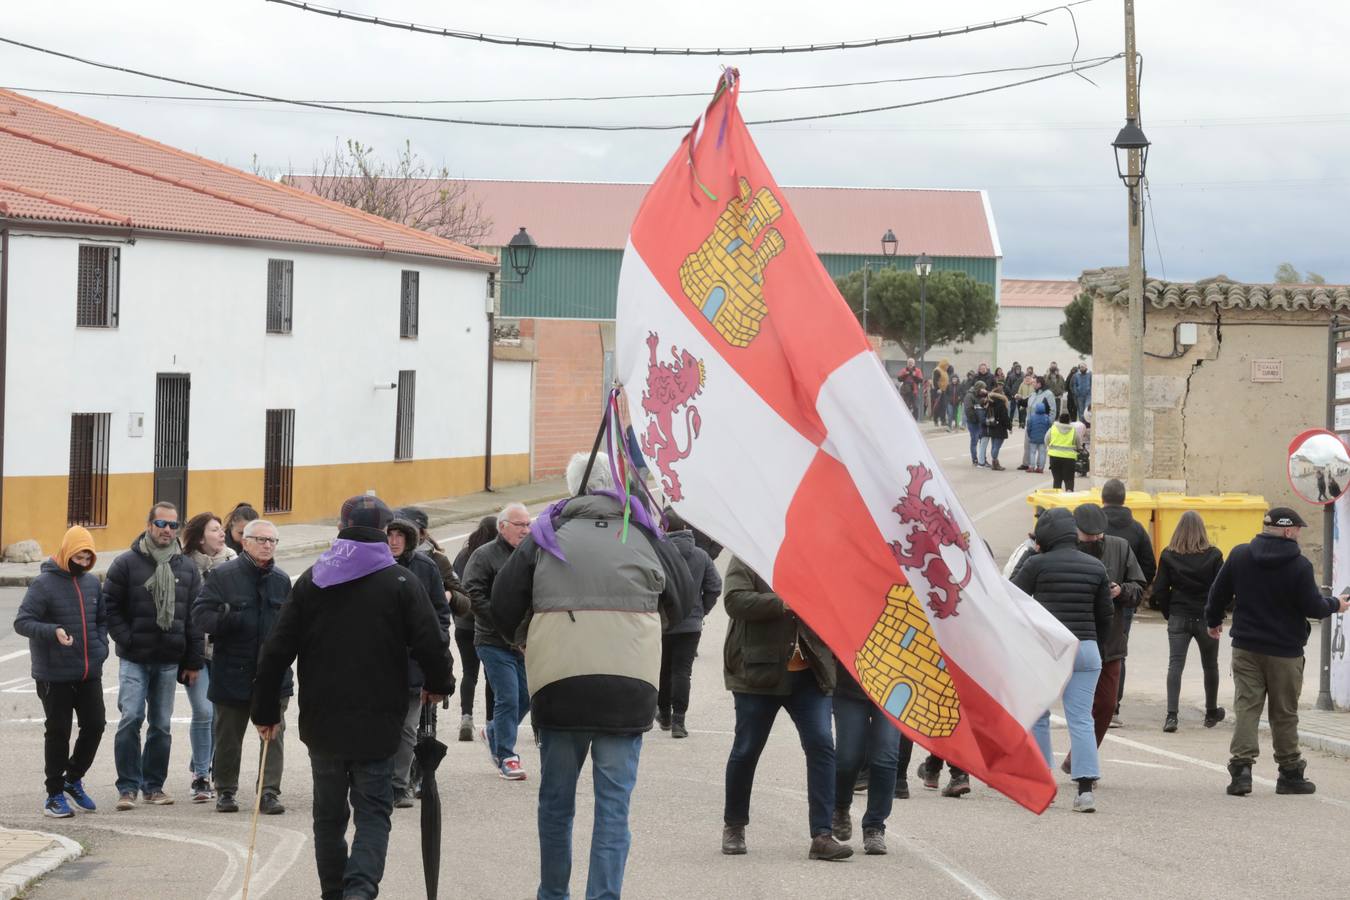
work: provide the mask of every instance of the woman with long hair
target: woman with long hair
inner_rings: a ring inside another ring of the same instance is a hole
[[[1167,548],[1162,551],[1153,588],[1153,596],[1167,622],[1170,651],[1167,678],[1167,710],[1163,731],[1169,733],[1177,731],[1180,687],[1190,643],[1193,638],[1198,646],[1203,671],[1206,705],[1204,727],[1212,727],[1225,718],[1225,710],[1217,705],[1219,674],[1218,659],[1219,641],[1209,635],[1204,620],[1204,608],[1211,588],[1223,563],[1223,553],[1210,543],[1203,519],[1196,511],[1186,511],[1181,517]]]
[[[240,501],[223,520],[226,534],[226,545],[237,555],[243,552],[242,541],[244,528],[249,522],[260,518],[257,511],[248,501]]]
[[[474,646],[474,614],[470,613],[454,616],[454,638],[459,651],[462,669],[462,675],[459,690],[461,713],[459,740],[466,742],[474,739],[473,703],[480,672],[480,661]],[[483,517],[475,531],[471,533],[451,565],[456,576],[462,579],[469,559],[475,550],[496,539],[498,533],[497,516],[492,515]],[[487,679],[482,678],[485,689],[486,717],[488,722],[492,721],[494,700],[492,689]]]
[[[190,730],[191,760],[190,765],[193,778],[191,786],[191,798],[193,803],[205,803],[214,798],[210,775],[213,750],[214,706],[207,697],[210,683],[211,645],[208,637],[205,646],[207,665],[202,668],[196,681],[185,687],[192,712]],[[210,511],[197,514],[186,523],[181,536],[183,552],[189,556],[197,566],[204,580],[212,569],[236,557],[236,552],[226,545],[227,533],[222,521]]]

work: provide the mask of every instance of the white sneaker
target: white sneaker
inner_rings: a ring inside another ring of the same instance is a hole
[[[480,726],[477,730],[477,736],[488,753],[493,769],[500,771],[501,761],[493,754],[490,742],[487,735],[486,726]]]
[[[1073,812],[1091,813],[1095,812],[1095,799],[1093,794],[1090,790],[1089,792],[1081,793],[1076,796],[1073,805]]]

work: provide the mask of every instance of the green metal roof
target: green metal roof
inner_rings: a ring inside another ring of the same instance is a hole
[[[623,251],[606,249],[541,248],[537,252],[534,265],[524,283],[503,285],[501,292],[501,316],[515,318],[564,318],[610,320],[615,317],[617,291]],[[888,264],[910,269],[914,263],[914,256],[885,257],[878,255],[821,254],[820,259],[830,276],[836,278],[857,270],[869,259],[877,268]],[[933,268],[939,271],[963,271],[979,282],[997,290],[996,259],[987,257],[933,257]]]

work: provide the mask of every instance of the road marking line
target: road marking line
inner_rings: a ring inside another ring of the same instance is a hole
[[[28,680],[28,676],[20,676],[20,677],[0,682],[0,688],[5,688]]]
[[[1179,771],[1179,767],[1162,764],[1130,760],[1111,758],[1105,758],[1103,761],[1112,763],[1138,767]]]
[[[1131,748],[1227,775],[1227,766],[1146,744],[1141,742],[1109,734],[1106,739]],[[1343,809],[1350,810],[1350,802],[1319,794],[1308,795],[1314,800]],[[1275,787],[1275,780],[1253,775],[1253,782],[1268,787]],[[1066,725],[1065,720],[1060,716],[1052,714],[1051,719],[1055,724]]]
[[[28,655],[30,650],[24,648],[23,650],[15,651],[0,657],[0,663],[2,663]]]
[[[972,517],[972,522],[977,522],[1000,510],[1017,502],[1025,503],[1026,495],[1042,488],[1050,486],[1048,482],[1036,482],[1021,490],[1016,494],[984,510]]]
[[[232,841],[226,842],[218,842],[202,838],[188,837],[171,833],[88,823],[86,820],[79,823],[85,827],[110,831],[126,835],[143,837],[180,843],[205,846],[218,851],[226,857],[226,869],[207,896],[207,900],[214,898],[223,898],[239,870],[237,858],[244,859],[246,852],[243,846]]]
[[[897,831],[889,831],[886,835],[901,844],[918,858],[938,869],[960,885],[977,900],[1002,900],[1002,896],[975,877],[949,863],[938,853],[930,847],[905,837]]]
[[[304,833],[290,829],[262,825],[262,830],[280,836],[279,845],[269,853],[265,863],[254,872],[249,896],[260,898],[266,895],[276,884],[296,863],[307,839]],[[242,893],[242,889],[230,898],[240,897]]]

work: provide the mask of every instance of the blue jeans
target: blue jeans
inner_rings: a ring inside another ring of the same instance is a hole
[[[1100,777],[1099,759],[1092,713],[1096,685],[1102,666],[1098,645],[1095,641],[1081,641],[1075,657],[1073,672],[1064,690],[1062,699],[1065,718],[1068,724],[1071,746],[1071,777],[1075,779]],[[1033,726],[1033,734],[1049,768],[1053,769],[1054,763],[1050,735],[1050,714],[1048,709]]]
[[[966,423],[970,438],[970,453],[972,461],[982,463],[985,461],[982,455],[978,451],[983,448],[979,447],[983,429],[982,424],[977,420],[968,419]]]
[[[170,725],[177,683],[178,664],[140,664],[120,658],[118,705],[121,716],[114,739],[114,755],[117,774],[116,785],[118,792],[135,794],[138,790],[147,795],[162,790],[167,776],[171,745]],[[143,750],[141,742],[141,728],[148,717],[149,723]]]
[[[978,449],[979,462],[992,462],[997,461],[1005,438],[993,438],[985,434],[979,440]]]
[[[1048,461],[1047,453],[1048,449],[1046,443],[1042,442],[1034,444],[1028,444],[1028,450],[1027,454],[1029,468],[1043,470],[1047,467]]]
[[[492,755],[500,761],[515,756],[518,727],[528,713],[530,701],[523,655],[516,651],[488,645],[478,645],[476,649],[494,696],[494,708],[492,720],[485,726]]]
[[[591,757],[594,788],[594,813],[586,896],[587,900],[620,900],[624,873],[631,840],[628,821],[631,794],[635,785],[642,740],[642,734],[627,735],[540,728],[541,775],[537,816],[541,863],[541,874],[537,900],[568,900],[572,860],[572,834],[578,778],[589,751]]]
[[[384,872],[394,796],[392,782],[395,764],[392,757],[380,760],[343,760],[310,752],[313,783],[312,813],[315,857],[322,898],[336,900],[353,897],[375,898]],[[353,813],[355,829],[349,855],[346,834],[349,816]]]
[[[835,801],[835,752],[831,726],[832,698],[821,691],[810,669],[786,674],[792,685],[791,694],[781,696],[733,692],[736,718],[733,745],[726,766],[724,824],[731,826],[743,826],[749,824],[749,808],[755,770],[779,709],[786,709],[796,727],[806,757],[809,825],[811,836],[831,833],[831,816]]]
[[[884,830],[893,805],[900,746],[900,732],[874,703],[853,696],[835,693],[833,705],[837,743],[837,772],[835,782],[835,809],[848,810],[851,804],[854,783],[865,757],[869,767],[867,807],[862,819],[862,828]]]
[[[194,777],[205,778],[210,777],[213,748],[213,730],[214,704],[208,699],[210,663],[199,670],[197,682],[185,688],[192,712],[190,731],[190,739],[192,754],[190,765]]]

